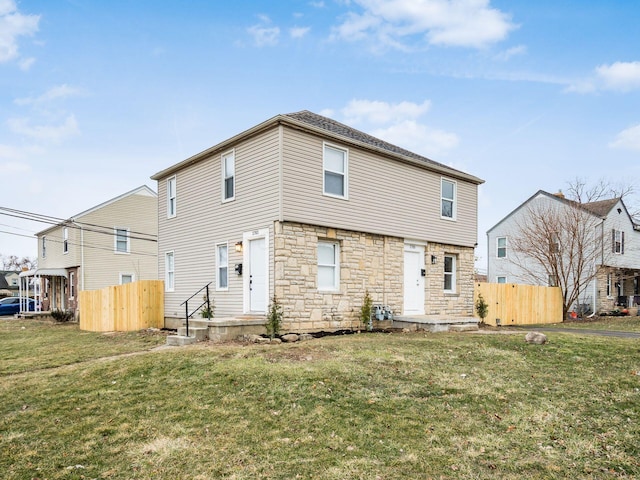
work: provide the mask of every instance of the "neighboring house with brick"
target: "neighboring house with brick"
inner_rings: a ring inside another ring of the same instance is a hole
[[[94,290],[139,280],[157,279],[157,194],[147,186],[141,186],[71,217],[37,233],[38,241],[38,266],[35,270],[21,273],[23,288],[32,288],[39,307],[42,311],[61,310],[76,310],[78,306],[78,291]]]
[[[284,328],[290,331],[332,331],[360,326],[359,311],[367,289],[376,303],[388,306],[396,314],[441,317],[473,317],[473,289],[474,249],[477,239],[477,187],[483,180],[398,147],[320,115],[305,111],[278,115],[152,176],[158,183],[159,229],[159,274],[165,281],[165,314],[167,327],[179,325],[185,318],[184,301],[210,282],[216,317],[263,317],[274,294],[283,306]]]
[[[631,306],[640,303],[640,226],[634,222],[621,197],[585,203],[578,203],[564,198],[561,193],[553,194],[540,190],[507,215],[487,232],[488,249],[488,281],[499,283],[521,283],[553,286],[554,278],[544,271],[542,265],[526,255],[520,254],[513,249],[514,237],[519,234],[519,225],[532,224],[531,213],[539,205],[547,205],[553,208],[580,209],[592,218],[587,222],[593,230],[593,245],[597,245],[593,265],[588,266],[596,275],[583,289],[576,304],[572,305],[573,310],[585,309],[596,312],[610,311],[617,306]],[[533,281],[531,272],[539,271],[538,282]],[[563,244],[556,247],[562,252]]]

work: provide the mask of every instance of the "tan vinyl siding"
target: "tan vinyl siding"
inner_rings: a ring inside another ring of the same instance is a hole
[[[141,232],[157,236],[157,201],[156,196],[133,194],[77,218],[78,222],[109,227],[107,234],[89,231],[93,228],[88,225],[84,230],[84,272],[79,272],[78,284],[80,290],[84,274],[84,290],[96,290],[111,285],[118,285],[120,281],[120,274],[134,274],[136,280],[157,280],[157,242],[134,238],[130,238],[129,248],[130,254],[115,253],[115,245],[114,228],[129,228],[131,237],[146,237],[133,232]],[[80,230],[75,231],[79,239]]]
[[[38,236],[38,268],[65,268],[74,267],[80,265],[81,260],[80,249],[80,230],[71,226],[68,227],[68,251],[65,255],[63,251],[63,227],[56,227]],[[46,237],[46,257],[42,258],[42,236]]]
[[[348,150],[348,200],[323,196],[323,139],[284,126],[283,139],[283,220],[373,233],[464,246],[474,246],[477,240],[477,185],[453,178],[457,185],[457,215],[455,221],[440,219],[440,193],[441,175],[411,164],[389,159],[357,148],[335,142],[328,143]]]
[[[235,275],[234,266],[243,262],[241,253],[235,252],[235,243],[243,240],[243,232],[269,228],[269,258],[273,258],[273,223],[278,217],[278,163],[279,143],[278,128],[270,130],[218,152],[213,153],[210,157],[176,172],[177,195],[176,217],[167,219],[166,177],[158,179],[158,194],[159,246],[158,255],[159,279],[165,279],[165,252],[174,251],[175,275],[175,292],[167,292],[165,298],[165,316],[170,317],[184,317],[184,307],[179,305],[206,284],[212,282],[210,291],[215,301],[215,317],[221,317],[241,314],[243,309],[243,276]],[[222,203],[221,155],[232,149],[235,154],[235,200]],[[215,292],[216,279],[215,244],[228,243],[228,263],[229,285],[227,291]],[[269,290],[273,292],[273,262],[269,262]],[[193,300],[198,303],[201,297]]]

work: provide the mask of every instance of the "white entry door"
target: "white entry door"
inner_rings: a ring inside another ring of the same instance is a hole
[[[266,312],[267,293],[266,250],[266,242],[264,238],[249,239],[249,312]]]
[[[420,245],[405,244],[404,259],[404,315],[423,315],[425,312],[424,308],[425,298],[425,278],[421,275],[425,267],[424,262],[424,247]]]

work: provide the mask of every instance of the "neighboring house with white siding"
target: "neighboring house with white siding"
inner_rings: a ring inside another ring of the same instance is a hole
[[[157,193],[144,185],[80,213],[37,233],[38,241],[38,268],[32,271],[20,273],[21,277],[26,278],[31,285],[35,285],[35,296],[42,311],[61,310],[76,310],[78,306],[78,291],[94,290],[139,280],[157,279]]]
[[[389,306],[395,314],[439,317],[473,317],[473,277],[474,249],[477,239],[477,187],[483,180],[408,151],[317,114],[303,111],[278,115],[152,176],[158,182],[159,252],[158,264],[160,277],[165,279],[165,311],[167,327],[177,327],[185,317],[184,301],[209,282],[217,317],[263,317],[274,294],[283,306],[285,328],[290,331],[329,331],[356,327],[366,289],[375,303]]]
[[[513,240],[519,233],[519,225],[531,224],[533,220],[529,217],[536,206],[542,204],[569,209],[580,209],[591,215],[593,220],[590,224],[594,230],[593,238],[597,239],[598,251],[594,256],[593,269],[595,276],[582,290],[577,303],[587,307],[593,312],[605,312],[613,310],[617,306],[631,306],[640,303],[640,226],[635,223],[621,198],[615,198],[580,204],[564,198],[561,193],[553,194],[540,190],[507,215],[487,232],[488,248],[488,281],[499,283],[535,283],[539,285],[552,286],[553,280],[539,263],[524,255],[520,255],[512,249]],[[531,272],[540,269],[539,282],[533,282]],[[579,305],[573,305],[572,309],[579,309]]]

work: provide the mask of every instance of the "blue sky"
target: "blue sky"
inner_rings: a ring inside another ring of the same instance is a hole
[[[148,176],[277,114],[306,109],[326,115],[418,153],[485,179],[479,194],[479,266],[486,262],[486,230],[540,188],[554,193],[575,178],[640,184],[640,30],[640,3],[629,1],[350,0],[220,1],[160,2],[156,1],[0,0],[0,166],[3,188],[2,206],[65,218],[145,183],[156,188]],[[37,256],[35,240],[0,232],[0,253]],[[1,216],[0,231],[29,235],[45,227]]]

